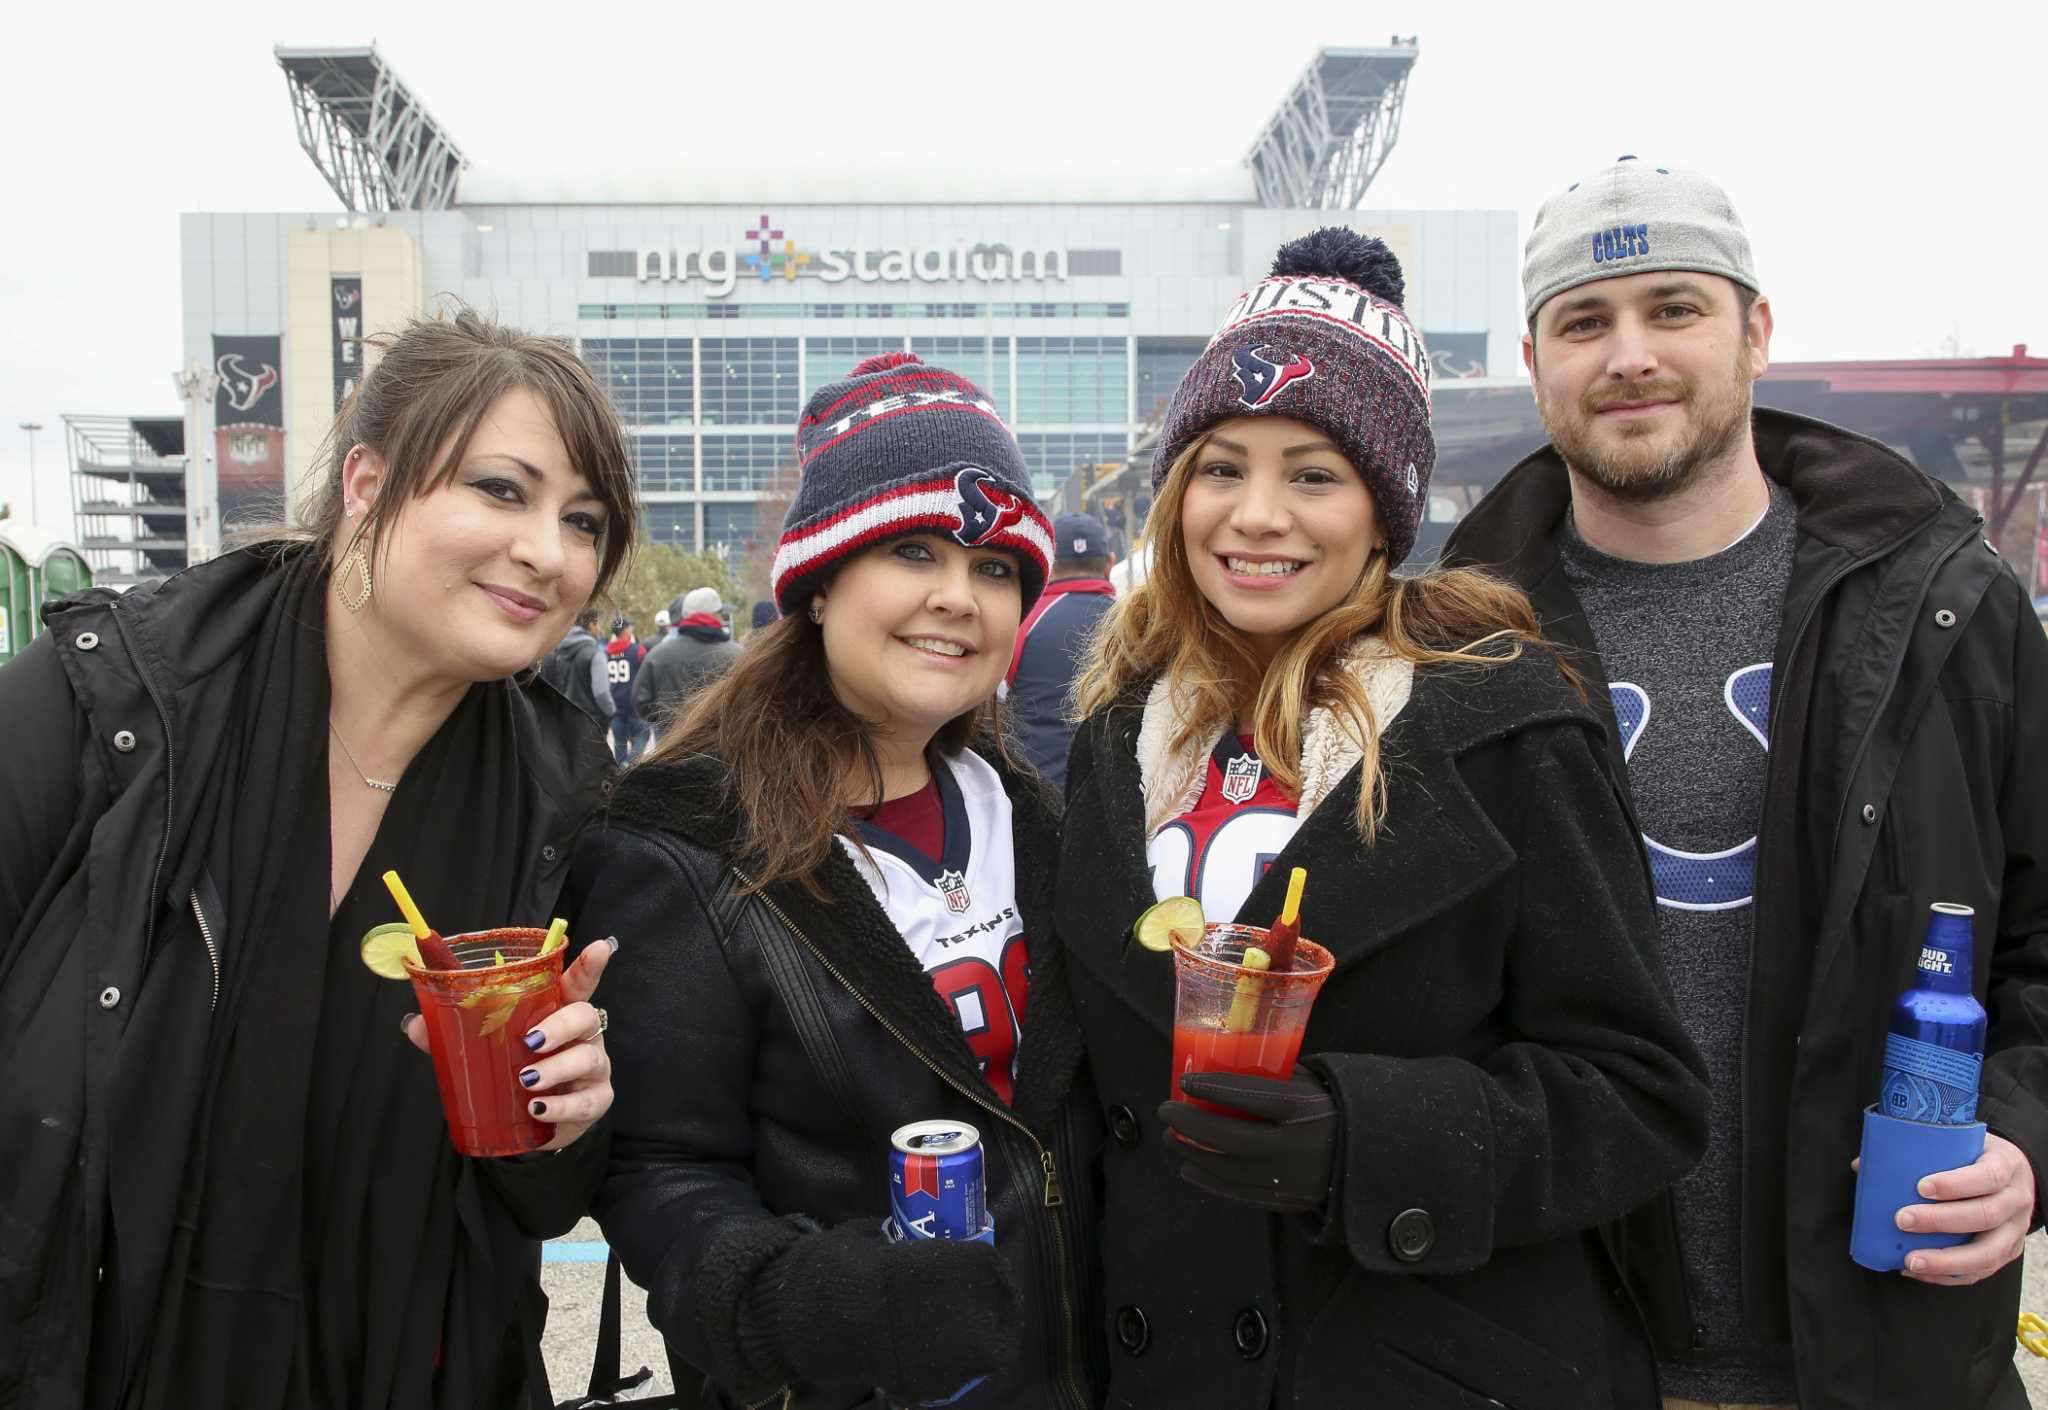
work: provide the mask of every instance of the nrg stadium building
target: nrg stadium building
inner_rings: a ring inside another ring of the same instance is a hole
[[[1283,99],[1226,189],[1152,201],[794,202],[780,181],[753,199],[698,204],[534,203],[464,178],[464,154],[375,49],[278,49],[303,149],[331,184],[343,211],[188,214],[182,220],[184,446],[189,447],[185,551],[195,558],[217,551],[221,524],[253,500],[292,494],[359,371],[356,336],[393,328],[448,294],[519,327],[570,337],[610,390],[630,428],[651,537],[683,547],[743,552],[773,539],[788,486],[794,426],[808,393],[875,353],[902,348],[967,375],[988,390],[1016,432],[1041,499],[1056,511],[1085,506],[1134,533],[1149,494],[1132,464],[1148,427],[1235,297],[1261,277],[1280,243],[1319,224],[1347,223],[1387,241],[1407,271],[1408,305],[1439,383],[1516,371],[1520,330],[1516,215],[1512,210],[1372,211],[1360,205],[1396,140],[1417,43],[1397,38],[1384,48],[1321,50]],[[156,555],[105,564],[101,580],[162,570],[177,556],[161,541]]]

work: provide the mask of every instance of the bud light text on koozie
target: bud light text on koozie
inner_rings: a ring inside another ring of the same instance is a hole
[[[1877,1109],[1888,1117],[1939,1125],[1963,1125],[1975,1122],[1988,1016],[1972,992],[1973,909],[1956,903],[1938,902],[1933,907],[1915,970],[1916,983],[1898,998],[1891,1015]]]

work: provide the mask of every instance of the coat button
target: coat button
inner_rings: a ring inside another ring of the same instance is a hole
[[[1267,1349],[1269,1342],[1268,1326],[1263,1316],[1257,1309],[1245,1309],[1238,1313],[1233,1324],[1233,1339],[1237,1352],[1242,1359],[1252,1360],[1261,1357]]]
[[[544,862],[553,863],[557,858],[557,848],[551,844],[547,844],[541,850],[541,856]]]
[[[1411,1263],[1419,1261],[1427,1255],[1434,1246],[1435,1234],[1433,1218],[1428,1212],[1419,1208],[1412,1208],[1399,1213],[1389,1225],[1388,1240],[1391,1251],[1398,1260]]]
[[[100,639],[97,633],[87,631],[79,634],[75,639],[74,645],[81,651],[91,651],[97,648]]]
[[[112,744],[115,750],[124,753],[131,752],[136,748],[137,740],[133,732],[125,729],[115,732],[112,738]]]
[[[121,991],[116,986],[108,986],[101,991],[98,997],[98,1002],[102,1008],[110,1010],[117,1006],[121,998]]]
[[[1878,812],[1873,804],[1867,803],[1861,807],[1860,816],[1865,825],[1873,825],[1877,820]]]
[[[1944,629],[1951,628],[1955,625],[1957,620],[1956,615],[1952,610],[1944,608],[1938,610],[1934,615],[1934,620],[1937,626]]]
[[[1115,1332],[1118,1342],[1130,1356],[1142,1356],[1149,1344],[1149,1322],[1142,1310],[1134,1305],[1126,1305],[1117,1311],[1114,1318]]]
[[[1117,1143],[1126,1148],[1134,1148],[1139,1144],[1140,1130],[1137,1119],[1129,1106],[1119,1105],[1112,1109],[1109,1120],[1111,1134]]]

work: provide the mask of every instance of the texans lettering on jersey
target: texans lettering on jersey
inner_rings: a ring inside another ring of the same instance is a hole
[[[1205,915],[1214,920],[1236,919],[1244,901],[1298,827],[1296,804],[1267,773],[1250,740],[1226,732],[1210,755],[1202,794],[1191,810],[1161,827],[1147,845],[1156,898],[1189,895],[1200,901]]]
[[[840,838],[877,899],[956,1018],[991,1087],[1007,1103],[1013,1099],[1016,1062],[1030,978],[1028,949],[1016,901],[1011,806],[998,774],[970,750],[933,768],[944,817],[943,857],[934,858],[869,821],[853,823],[872,860],[863,857],[848,838]]]
[[[1674,909],[1700,911],[1730,910],[1750,905],[1753,899],[1757,845],[1755,835],[1730,848],[1709,852],[1692,852],[1668,846],[1645,834],[1644,839],[1650,860],[1657,903]],[[1743,729],[1767,752],[1772,662],[1762,662],[1733,671],[1723,685],[1723,703]],[[1624,761],[1630,759],[1649,728],[1653,712],[1652,699],[1639,685],[1615,681],[1609,689],[1624,747]]]

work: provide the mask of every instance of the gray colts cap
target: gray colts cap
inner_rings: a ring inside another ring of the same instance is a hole
[[[1740,220],[1723,190],[1701,174],[1650,165],[1631,156],[1625,156],[1545,202],[1538,212],[1525,251],[1523,275],[1526,319],[1559,293],[1589,282],[1652,271],[1679,270],[1718,274],[1759,293],[1750,246]]]

